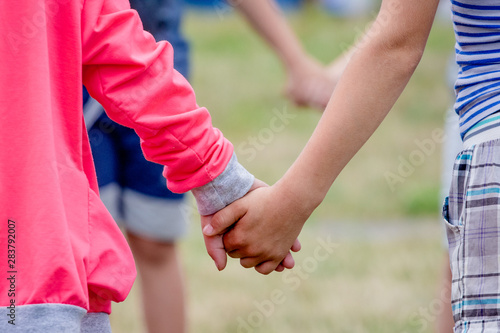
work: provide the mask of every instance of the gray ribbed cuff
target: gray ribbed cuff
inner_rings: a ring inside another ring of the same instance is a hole
[[[22,305],[20,306],[10,305],[10,308],[3,305],[0,309],[0,332],[5,333],[25,332],[34,333],[66,333],[70,332],[87,333],[111,333],[109,315],[105,313],[89,313],[84,309],[75,305],[43,303],[43,304]]]
[[[245,195],[249,190],[253,184],[254,180],[254,176],[247,171],[237,160],[236,156],[234,153],[226,168],[218,177],[211,182],[203,186],[192,189],[192,192],[197,202],[198,210],[201,215],[210,215],[215,213]]]

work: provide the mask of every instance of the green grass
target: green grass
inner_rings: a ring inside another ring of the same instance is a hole
[[[415,223],[405,222],[379,222],[379,227],[369,223],[359,223],[355,233],[347,223],[312,226],[307,226],[302,235],[303,250],[295,256],[297,267],[284,275],[275,273],[264,277],[254,271],[240,268],[237,261],[230,261],[225,271],[219,273],[206,254],[197,224],[182,247],[183,264],[187,278],[190,332],[217,333],[225,332],[236,333],[244,321],[249,324],[252,332],[265,333],[341,332],[392,333],[430,333],[437,313],[444,301],[437,297],[437,279],[444,255],[440,243],[440,229],[435,221]],[[127,301],[114,307],[112,321],[115,333],[142,332],[138,290],[135,286]],[[326,241],[330,236],[335,246],[332,253],[320,252],[320,256],[315,256],[315,250],[320,244],[319,239]],[[429,312],[429,317],[420,314],[421,308]]]
[[[388,172],[396,172],[401,158],[406,159],[418,148],[414,140],[430,139],[433,130],[441,128],[445,112],[451,101],[451,94],[444,81],[444,70],[453,45],[452,30],[447,26],[438,23],[433,29],[425,55],[408,87],[382,126],[342,173],[321,205],[308,223],[301,239],[304,248],[296,257],[298,267],[311,262],[319,237],[332,236],[339,247],[308,274],[308,278],[298,278],[299,286],[296,290],[297,276],[284,282],[282,273],[264,277],[243,269],[233,260],[223,273],[218,273],[205,252],[197,221],[193,222],[193,231],[182,245],[182,255],[189,291],[189,313],[190,333],[237,332],[241,321],[255,320],[259,322],[252,332],[264,333],[343,332],[397,333],[430,332],[434,322],[435,310],[428,320],[418,313],[443,301],[436,299],[437,281],[444,257],[438,223],[440,170],[440,147],[436,147],[415,170],[392,190],[383,176]],[[295,107],[280,95],[286,76],[278,60],[237,15],[226,15],[222,17],[189,13],[186,23],[186,34],[192,41],[193,74],[191,81],[196,91],[199,104],[209,108],[215,124],[237,147],[269,125],[274,109],[287,110],[297,116],[251,160],[244,154],[240,154],[240,161],[258,177],[270,183],[277,181],[300,153],[320,117],[319,112]],[[309,5],[304,11],[290,17],[291,24],[310,53],[325,63],[331,62],[346,47],[367,24],[367,20],[344,21],[332,18]],[[128,301],[115,307],[112,322],[116,333],[142,332],[138,291],[135,287]],[[270,317],[258,315],[256,304],[270,299],[275,289],[282,292],[283,303],[275,305]],[[397,220],[415,220],[401,224]]]

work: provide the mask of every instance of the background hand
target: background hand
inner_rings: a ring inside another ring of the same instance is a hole
[[[296,104],[300,106],[307,106],[316,108],[323,111],[328,103],[337,82],[323,66],[316,61],[308,57],[300,66],[293,67],[289,70],[287,82],[285,89],[286,96]]]

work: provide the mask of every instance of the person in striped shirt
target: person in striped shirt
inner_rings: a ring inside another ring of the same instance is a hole
[[[383,0],[378,17],[354,49],[353,54],[314,133],[299,157],[282,178],[272,186],[256,190],[214,215],[204,217],[202,222],[209,251],[219,267],[225,267],[226,250],[230,257],[239,258],[242,267],[255,267],[258,272],[268,274],[280,263],[299,234],[307,218],[321,202],[337,176],[380,124],[402,92],[421,59],[439,1],[435,0]],[[500,2],[493,0],[451,0],[456,43],[456,59],[459,69],[456,90],[455,110],[459,116],[460,128],[464,149],[455,160],[451,190],[443,208],[448,237],[452,275],[452,307],[455,323],[455,332],[500,332],[500,73]]]

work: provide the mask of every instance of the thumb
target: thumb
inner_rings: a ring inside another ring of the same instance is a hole
[[[206,236],[211,236],[220,235],[224,234],[227,230],[229,228],[245,215],[248,209],[239,203],[243,200],[241,199],[223,209],[218,212],[214,215],[209,223],[203,227],[203,234]]]
[[[301,244],[299,240],[297,238],[294,242],[294,243],[291,248],[291,251],[296,252],[297,252],[301,250]]]

